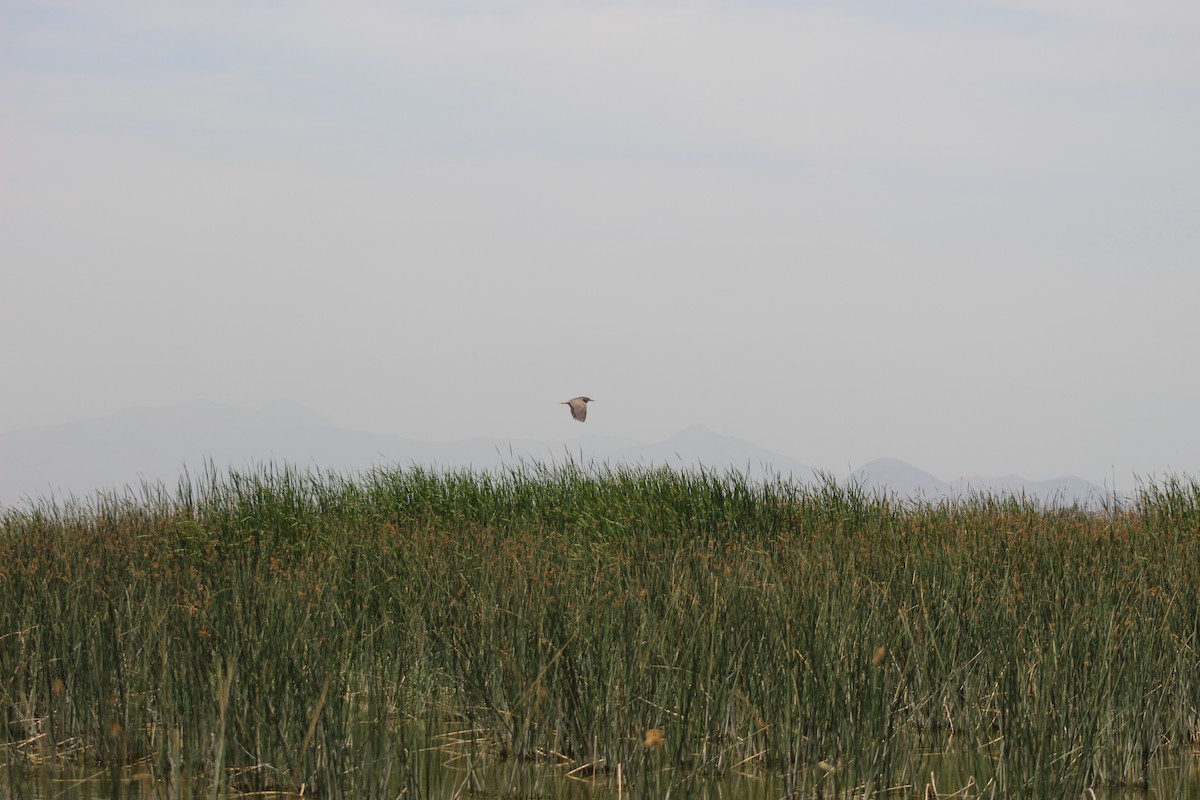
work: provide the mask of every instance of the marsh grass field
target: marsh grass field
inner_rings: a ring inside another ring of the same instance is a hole
[[[1200,665],[1200,484],[1178,478],[1144,485],[1129,503],[1104,509],[1048,508],[1014,497],[983,496],[931,504],[901,501],[836,483],[752,482],[735,474],[531,465],[498,474],[403,469],[343,477],[267,467],[252,473],[209,473],[169,489],[147,485],[134,495],[7,509],[0,532],[0,792],[12,797],[78,796],[213,797],[269,793],[325,797],[518,798],[1195,797]]]

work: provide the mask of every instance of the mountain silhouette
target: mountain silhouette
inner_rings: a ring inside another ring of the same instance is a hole
[[[808,483],[821,479],[810,466],[779,452],[694,424],[660,442],[642,445],[622,438],[585,435],[554,443],[525,439],[473,438],[450,442],[433,442],[343,428],[301,404],[285,400],[250,409],[201,400],[173,407],[127,409],[101,418],[0,433],[0,504],[14,506],[44,498],[86,497],[98,491],[138,490],[143,482],[175,485],[185,468],[194,475],[208,467],[250,469],[270,463],[342,472],[384,467],[420,465],[443,469],[492,469],[523,462],[548,464],[570,460],[581,463],[737,471],[755,479],[771,476]],[[1016,476],[963,478],[949,483],[896,458],[875,459],[851,473],[848,480],[869,489],[934,500],[974,491],[1024,494],[1032,498],[1068,503],[1103,497],[1104,489],[1074,476],[1030,482]]]

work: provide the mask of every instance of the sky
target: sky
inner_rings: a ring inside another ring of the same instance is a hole
[[[1072,473],[1109,486],[1135,475],[1200,472],[1200,4],[1190,0],[998,0],[719,2],[705,0],[346,2],[109,0],[98,2],[4,0],[0,23],[0,432],[200,399],[247,406],[294,399],[346,427],[434,440],[486,437],[556,440],[581,434],[559,401],[590,395],[588,432],[654,442],[696,422],[840,474],[880,456],[903,458],[943,478],[1017,473],[1034,480]]]

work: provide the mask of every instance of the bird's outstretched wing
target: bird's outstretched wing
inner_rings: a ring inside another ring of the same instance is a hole
[[[577,421],[584,422],[586,418],[587,412],[586,402],[581,399],[577,398],[568,402],[569,407],[572,415]]]

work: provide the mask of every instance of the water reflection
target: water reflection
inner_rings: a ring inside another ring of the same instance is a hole
[[[558,762],[521,763],[442,747],[399,753],[393,763],[373,766],[369,782],[352,769],[343,785],[319,787],[306,786],[252,790],[231,771],[223,787],[214,787],[210,775],[173,780],[157,775],[153,765],[143,764],[116,771],[102,769],[5,767],[0,785],[0,797],[16,800],[81,800],[85,798],[194,799],[220,797],[374,797],[469,798],[515,800],[549,798],[568,800],[686,797],[701,800],[753,800],[783,798],[861,797],[866,787],[841,779],[849,769],[829,764],[817,766],[799,782],[754,764],[744,764],[719,776],[685,772],[666,761],[631,766]],[[1004,784],[1003,766],[995,763],[993,774],[983,779],[975,770],[980,762],[964,755],[931,754],[912,770],[925,778],[905,785],[868,787],[872,797],[903,798],[973,798],[1047,795],[1034,781],[1022,787]],[[1150,772],[1148,785],[1098,786],[1085,789],[1081,796],[1098,800],[1200,799],[1200,771],[1195,753],[1158,762]]]

